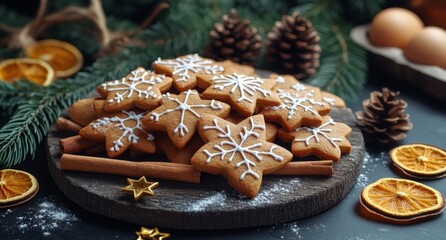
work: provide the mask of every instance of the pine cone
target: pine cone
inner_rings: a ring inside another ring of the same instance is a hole
[[[409,120],[409,115],[403,112],[407,106],[407,103],[401,99],[396,99],[400,92],[392,92],[387,88],[383,88],[382,92],[376,91],[372,92],[369,99],[363,101],[364,112],[356,112],[356,116],[358,120],[358,125],[362,130],[367,141],[383,144],[392,143],[403,140],[406,136],[408,131],[412,129],[413,124]]]
[[[320,49],[319,42],[320,38],[318,34],[312,26],[311,22],[297,12],[295,12],[291,15],[284,15],[281,22],[276,22],[272,32],[268,33],[268,45],[267,60],[280,69],[281,68],[285,69],[288,73],[294,74],[296,78],[301,79],[306,78],[314,74],[319,66]]]
[[[224,23],[216,23],[213,30],[209,33],[210,37],[210,43],[206,51],[206,55],[216,60],[224,60],[228,59],[241,64],[252,64],[257,56],[259,55],[261,46],[261,38],[256,28],[250,26],[250,21],[246,19],[241,20],[235,9],[231,9],[229,16],[225,14],[222,18]]]

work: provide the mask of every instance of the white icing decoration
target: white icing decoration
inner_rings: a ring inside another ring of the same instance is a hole
[[[335,99],[334,98],[324,97],[323,96],[323,100],[332,106],[336,105],[335,104]]]
[[[122,118],[115,116],[111,118],[106,117],[96,120],[96,122],[92,124],[92,129],[96,129],[102,126],[108,125],[114,123],[118,123],[113,126],[124,132],[121,135],[117,140],[113,141],[114,146],[109,149],[111,151],[119,151],[123,144],[121,140],[126,137],[128,141],[134,144],[138,143],[139,138],[134,132],[135,128],[141,131],[147,135],[147,140],[152,141],[155,139],[153,135],[145,131],[142,127],[141,118],[143,118],[146,112],[138,114],[132,111],[126,112],[128,111],[122,111],[122,113],[125,113],[128,117]],[[131,121],[136,121],[135,126],[131,127],[126,126],[125,122],[130,120]]]
[[[262,125],[257,125],[254,123],[252,118],[250,118],[251,128],[243,127],[243,133],[239,131],[240,140],[239,144],[231,135],[231,129],[227,124],[225,130],[219,126],[216,118],[213,122],[215,124],[212,126],[204,126],[202,130],[216,130],[221,133],[217,137],[228,139],[225,141],[221,141],[219,145],[214,145],[214,149],[219,151],[215,153],[210,153],[207,149],[202,151],[208,156],[206,163],[210,163],[213,157],[220,156],[222,162],[227,154],[231,154],[227,162],[232,162],[237,152],[242,156],[243,161],[238,162],[235,166],[236,169],[243,165],[248,169],[242,173],[239,180],[243,180],[246,175],[249,174],[253,176],[257,179],[260,178],[258,174],[251,169],[256,166],[256,163],[247,158],[252,155],[258,162],[263,160],[261,155],[269,156],[273,158],[277,161],[282,161],[283,157],[274,153],[273,150],[277,148],[274,144],[266,153],[265,151],[255,150],[255,148],[261,147],[263,143],[257,143],[247,146],[243,146],[249,137],[253,137],[258,138],[260,133],[255,132],[255,129],[259,129],[264,130],[266,126]],[[226,150],[222,146],[230,146],[231,148]]]
[[[281,76],[278,76],[276,79],[276,83],[283,84],[285,83],[285,79]]]
[[[148,98],[161,98],[153,90],[152,86],[149,86],[144,89],[140,89],[139,84],[145,84],[154,85],[163,81],[165,77],[164,75],[156,75],[152,76],[148,79],[145,79],[147,75],[151,73],[150,71],[147,71],[140,69],[131,72],[130,74],[131,76],[127,78],[123,77],[120,81],[118,80],[101,84],[101,87],[108,92],[116,92],[113,98],[108,100],[109,104],[115,102],[118,104],[125,98],[123,97],[129,98],[136,92],[139,98],[143,97],[147,99]],[[121,93],[117,91],[125,91]]]
[[[212,77],[211,81],[214,85],[214,89],[215,88],[221,91],[227,87],[232,87],[230,91],[231,93],[235,93],[236,89],[239,89],[240,97],[236,100],[239,102],[244,100],[248,102],[253,103],[252,99],[246,96],[246,94],[253,96],[255,92],[259,92],[265,96],[271,96],[271,92],[262,88],[264,81],[260,78],[252,76],[240,75],[236,73],[231,73],[233,74],[221,75]]]
[[[307,85],[306,87],[305,85],[300,83],[295,83],[297,84],[293,84],[291,88],[297,91],[303,91],[307,89]]]
[[[160,64],[170,66],[173,70],[172,75],[177,75],[180,77],[176,79],[176,82],[185,82],[190,79],[190,72],[197,73],[203,70],[208,75],[212,74],[216,74],[224,71],[224,67],[219,65],[213,64],[213,62],[209,60],[202,59],[197,53],[192,55],[188,55],[181,58],[177,58],[173,60],[163,60],[159,57],[155,62],[155,64]]]
[[[287,119],[291,119],[296,113],[295,111],[301,108],[306,112],[308,111],[315,115],[319,113],[313,109],[313,105],[324,106],[324,103],[318,102],[313,99],[314,90],[309,91],[304,93],[303,92],[293,93],[288,92],[283,90],[279,90],[277,91],[279,98],[281,99],[281,103],[278,107],[277,105],[269,108],[275,111],[282,109],[288,109],[288,114]],[[305,102],[309,105],[304,105]]]
[[[189,105],[187,102],[190,95],[198,95],[198,93],[190,90],[188,90],[184,93],[186,94],[184,101],[182,103],[179,99],[171,97],[169,93],[164,94],[163,97],[175,102],[179,105],[175,108],[171,109],[167,109],[160,113],[151,113],[150,119],[152,120],[159,121],[159,117],[165,114],[176,111],[181,111],[181,116],[179,125],[174,129],[174,133],[178,133],[180,130],[180,136],[184,136],[185,132],[187,133],[190,131],[184,123],[185,111],[189,111],[193,114],[198,118],[202,117],[192,108],[210,108],[214,110],[220,110],[224,107],[220,103],[212,99],[209,105],[203,104],[193,105]]]
[[[310,143],[310,141],[313,137],[318,144],[320,142],[318,134],[326,138],[333,146],[333,147],[337,147],[338,145],[334,142],[342,142],[342,138],[331,138],[326,134],[332,132],[332,129],[326,128],[327,126],[331,125],[335,125],[335,123],[332,118],[329,121],[325,123],[318,127],[301,127],[296,129],[295,131],[305,131],[305,130],[312,133],[312,135],[304,139],[301,139],[295,138],[294,141],[299,142],[304,142],[308,146]]]

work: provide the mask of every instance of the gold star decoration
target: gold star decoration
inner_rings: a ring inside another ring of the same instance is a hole
[[[138,180],[128,178],[127,180],[129,185],[125,187],[121,188],[122,191],[133,194],[135,200],[139,200],[143,195],[146,195],[153,196],[154,194],[153,188],[157,187],[159,184],[159,182],[148,182],[144,176],[143,176]]]
[[[161,240],[166,239],[170,237],[170,235],[169,233],[165,233],[159,232],[158,228],[156,227],[152,229],[141,227],[141,230],[134,233],[138,236],[137,240]]]

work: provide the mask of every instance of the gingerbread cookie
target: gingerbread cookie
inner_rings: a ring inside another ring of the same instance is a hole
[[[82,129],[79,133],[83,138],[100,141],[105,141],[107,154],[110,157],[117,157],[126,151],[129,147],[142,152],[149,153],[154,153],[155,149],[154,136],[143,129],[141,120],[146,113],[147,112],[139,113],[132,111],[121,111],[121,112],[110,114],[90,123],[90,124]]]
[[[220,174],[224,175],[230,185],[241,194],[251,198],[257,194],[261,186],[263,174],[272,172],[282,167],[292,159],[292,154],[285,149],[275,144],[265,141],[265,123],[262,115],[256,115],[246,119],[236,125],[217,117],[210,115],[205,115],[199,121],[199,132],[206,144],[198,150],[192,158],[191,164],[199,170],[213,174]]]
[[[191,158],[199,148],[201,148],[204,144],[201,138],[198,134],[195,134],[189,142],[184,148],[180,149],[176,147],[165,133],[161,133],[156,136],[157,141],[156,142],[157,151],[164,153],[166,157],[170,162],[186,164],[190,164]]]
[[[278,126],[272,123],[268,122],[266,122],[265,124],[266,130],[265,128],[266,134],[266,141],[270,142],[274,142],[277,136],[278,128],[279,130]],[[229,115],[225,120],[235,124],[237,124],[244,120],[246,118],[236,113],[233,113]]]
[[[220,75],[211,78],[211,84],[203,93],[203,98],[210,99],[217,99],[229,103],[234,110],[245,116],[251,116],[254,112],[257,105],[262,106],[275,106],[280,104],[280,100],[276,94],[270,89],[275,85],[275,81],[272,79],[264,79],[253,76],[242,75],[235,73],[230,74]]]
[[[97,87],[97,91],[102,97],[107,98],[103,109],[107,112],[111,112],[124,110],[128,110],[132,108],[137,107],[147,110],[153,109],[158,106],[161,98],[161,94],[169,90],[172,84],[172,78],[149,71],[148,71],[141,67],[139,67],[130,72],[127,76],[117,80],[106,82]]]
[[[345,108],[346,106],[345,101],[341,98],[331,93],[323,91],[321,91],[321,97],[323,101],[327,103],[331,106],[334,107]]]
[[[156,73],[164,74],[173,78],[173,85],[175,89],[181,92],[195,87],[197,83],[197,75],[211,75],[220,74],[225,72],[225,68],[214,61],[213,60],[200,57],[198,54],[191,54],[172,59],[162,59],[158,58],[152,65]]]
[[[279,106],[268,107],[261,111],[261,115],[262,113],[268,121],[277,122],[288,131],[290,131],[302,125],[313,126],[319,126],[322,122],[322,115],[327,115],[330,111],[330,106],[326,103],[321,102],[319,89],[310,88],[312,89],[296,90],[278,90],[278,95],[281,101]]]
[[[97,116],[102,116],[106,114],[107,114],[104,109],[105,104],[106,100],[102,99],[96,99],[95,101],[94,99],[93,105],[93,109]]]
[[[317,127],[300,127],[290,132],[283,129],[279,129],[278,135],[281,140],[286,141],[292,141],[291,152],[296,156],[302,157],[314,155],[322,159],[329,159],[335,161],[339,161],[342,154],[350,153],[351,149],[351,143],[346,139],[350,136],[352,129],[344,123],[334,122],[332,118],[324,115],[322,124]]]
[[[221,117],[227,117],[230,111],[229,105],[215,100],[202,100],[196,90],[188,90],[178,95],[166,93],[161,101],[161,106],[152,111],[143,118],[143,122],[147,129],[151,130],[166,131],[169,137],[175,146],[181,149],[185,146],[193,136],[196,131],[197,123],[202,114],[210,114]]]
[[[93,98],[85,98],[87,99],[83,99],[79,100],[72,105],[68,110],[68,112],[70,119],[81,126],[85,126],[89,124],[92,121],[98,118],[98,116],[95,111],[94,108],[94,103],[95,99]]]
[[[219,62],[216,63],[226,68],[228,68],[232,71],[236,72],[240,74],[248,75],[252,75],[255,74],[255,70],[252,66],[239,64],[230,60],[227,60]],[[199,76],[199,78],[202,77],[208,77],[208,75],[203,75],[205,76]]]
[[[278,91],[276,90],[283,89],[289,89],[295,84],[301,83],[293,76],[291,75],[285,75],[271,74],[269,78],[276,80],[276,84],[273,90]]]

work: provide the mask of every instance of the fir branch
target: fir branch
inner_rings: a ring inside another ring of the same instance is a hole
[[[345,16],[350,19],[358,23],[361,23],[370,22],[373,17],[374,16],[382,9],[385,3],[385,0],[366,0],[368,1],[360,0],[344,0],[344,4],[343,4],[345,11]]]
[[[352,25],[347,22],[343,19],[343,9],[340,1],[326,0],[313,1],[308,0],[300,2],[302,3],[292,10],[299,11],[311,21],[314,27],[318,32],[321,38],[320,44],[322,49],[320,61],[320,66],[315,75],[306,80],[311,84],[320,87],[325,90],[332,92],[346,99],[355,99],[359,90],[362,88],[366,80],[367,64],[367,60],[365,50],[355,44],[351,39],[349,35]]]
[[[287,9],[287,1],[258,0],[254,1],[250,0],[236,0],[235,3],[235,9],[236,7],[238,12],[240,7],[241,8],[245,8],[250,11],[248,12],[255,13],[256,17],[261,17],[272,13],[272,12],[280,14],[286,11]]]
[[[349,27],[345,27],[344,23],[341,30],[340,25],[332,24],[330,29],[332,33],[334,41],[327,41],[328,44],[324,44],[324,46],[327,51],[322,53],[321,61],[321,65],[317,73],[308,80],[309,83],[320,87],[327,91],[332,92],[347,99],[353,99],[357,97],[357,93],[362,87],[366,79],[366,72],[367,68],[365,51],[357,45],[348,37]]]
[[[41,87],[32,83],[28,81],[14,81],[12,84],[4,81],[0,81],[0,116],[8,116],[12,114],[18,106],[22,104],[27,99],[34,94],[34,92],[39,90]]]

